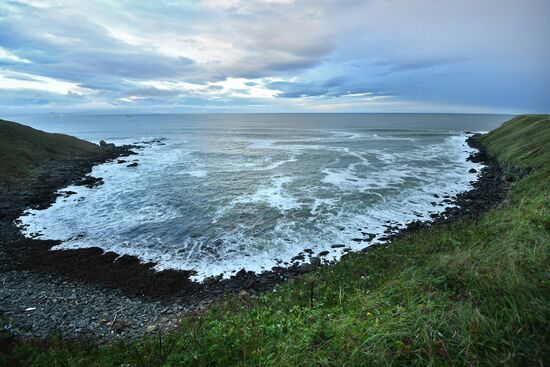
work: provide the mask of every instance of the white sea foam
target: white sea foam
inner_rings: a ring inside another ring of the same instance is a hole
[[[292,181],[292,177],[276,177],[271,180],[270,185],[262,186],[253,193],[251,194],[244,194],[232,200],[225,206],[217,210],[214,216],[214,222],[218,221],[225,215],[238,205],[243,206],[253,206],[256,204],[264,204],[282,211],[287,211],[301,207],[298,201],[285,190],[284,186]]]
[[[205,177],[207,176],[208,172],[205,170],[190,170],[192,171],[188,171],[185,173],[191,176],[200,178]]]
[[[285,164],[294,162],[298,161],[295,154],[290,154],[288,158],[274,161],[272,156],[267,156],[263,159],[254,161],[255,162],[237,163],[232,165],[232,171],[264,171],[273,170]]]
[[[284,186],[293,180],[289,177],[277,177],[272,180],[272,185],[258,189],[253,195],[248,195],[237,199],[235,202],[243,204],[246,203],[265,203],[272,207],[282,210],[288,210],[300,207],[300,205],[297,200],[288,193],[284,188]]]
[[[68,187],[77,194],[66,198],[60,198],[47,210],[30,210],[22,218],[24,234],[41,233],[40,238],[65,240],[57,249],[97,246],[117,253],[134,255],[145,261],[157,262],[156,268],[196,269],[198,280],[222,273],[226,276],[242,268],[254,271],[264,271],[282,262],[286,262],[306,247],[316,252],[329,251],[328,259],[338,259],[343,252],[330,246],[340,243],[358,251],[368,243],[352,241],[364,231],[382,236],[388,219],[400,225],[419,218],[429,219],[430,213],[442,211],[442,193],[451,196],[468,189],[475,176],[467,173],[470,168],[479,169],[479,165],[465,160],[472,149],[465,145],[465,135],[453,135],[437,143],[416,145],[417,139],[329,130],[328,136],[288,140],[266,139],[246,140],[247,152],[261,150],[262,154],[227,153],[223,150],[206,150],[201,146],[193,146],[193,140],[163,141],[164,145],[151,143],[136,156],[128,157],[139,161],[138,167],[132,168],[114,163],[103,164],[93,168],[92,175],[103,177],[105,184],[93,189],[82,187]],[[374,140],[399,140],[401,149],[389,147],[376,150],[349,145],[341,146],[343,140],[352,144]],[[312,161],[307,161],[309,171],[300,171],[303,160],[326,158],[320,161],[317,172],[311,169]],[[237,185],[243,174],[254,174],[258,181],[248,181],[248,186]],[[202,180],[184,180],[185,174]],[[276,213],[267,215],[266,207]]]

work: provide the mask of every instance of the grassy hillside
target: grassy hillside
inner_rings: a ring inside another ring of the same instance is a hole
[[[56,158],[63,156],[69,156],[80,155],[99,151],[99,146],[67,135],[46,133],[14,122],[0,120],[0,182],[13,178],[27,177],[33,174],[40,165],[49,159]]]
[[[180,330],[162,338],[152,337],[129,346],[109,345],[98,347],[59,340],[45,344],[29,343],[18,345],[13,351],[9,363],[40,366],[108,366],[125,364],[140,366],[165,365],[227,366],[232,365],[255,366],[484,365],[542,366],[550,360],[550,160],[548,153],[550,124],[548,116],[523,116],[514,119],[482,138],[482,142],[497,159],[516,169],[531,172],[514,186],[507,201],[499,208],[478,219],[451,224],[434,226],[393,242],[390,247],[376,247],[363,254],[351,254],[337,264],[322,268],[278,287],[274,292],[256,298],[232,296],[203,313],[188,316]]]
[[[497,158],[503,165],[513,167],[520,170],[526,171],[543,168],[549,164],[550,160],[550,130],[548,127],[550,123],[550,116],[546,115],[522,115],[510,120],[494,131],[484,136],[479,139],[486,148],[489,154]]]

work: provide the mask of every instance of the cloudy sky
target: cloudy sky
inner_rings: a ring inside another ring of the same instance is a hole
[[[70,0],[0,0],[0,109],[6,114],[37,112],[277,112],[494,112],[499,113],[550,112],[550,0],[202,0],[157,0],[153,1],[109,0],[84,1]]]

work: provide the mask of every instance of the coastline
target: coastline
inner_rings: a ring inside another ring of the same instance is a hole
[[[286,267],[276,267],[269,271],[259,274],[242,270],[228,279],[210,278],[199,284],[188,279],[192,272],[171,270],[153,271],[154,263],[142,263],[135,257],[103,251],[99,248],[53,251],[48,250],[60,242],[24,238],[13,221],[28,207],[46,208],[56,200],[56,191],[82,180],[94,165],[132,154],[131,147],[120,147],[106,155],[94,159],[57,162],[45,169],[46,178],[30,183],[23,190],[19,184],[3,191],[2,203],[5,203],[0,220],[0,237],[6,245],[1,249],[0,268],[4,274],[5,291],[0,295],[0,307],[5,331],[22,338],[47,337],[57,329],[66,336],[105,341],[118,338],[131,339],[139,337],[148,332],[174,327],[181,314],[207,305],[229,293],[256,294],[270,290],[278,284],[315,269],[322,264],[318,257],[310,256],[310,261]],[[470,137],[466,142],[479,151],[468,159],[484,164],[471,190],[464,192],[449,200],[446,210],[425,222],[415,221],[400,229],[389,224],[383,242],[366,247],[363,251],[375,246],[389,246],[393,239],[409,235],[416,230],[435,224],[441,224],[478,216],[501,202],[505,197],[509,186],[498,163],[488,157],[474,138]],[[37,304],[42,306],[41,312],[25,311]],[[25,294],[22,290],[30,287],[38,291]],[[51,321],[39,323],[43,316],[47,314]],[[43,294],[54,295],[45,297],[52,302],[45,304]],[[95,179],[86,178],[87,183],[93,184]],[[86,318],[92,321],[82,322]]]

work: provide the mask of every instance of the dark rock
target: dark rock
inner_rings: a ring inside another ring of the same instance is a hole
[[[246,275],[246,271],[243,267],[242,269],[238,271],[235,275],[235,277],[244,277],[242,276]]]
[[[321,265],[321,259],[318,257],[313,257],[311,258],[310,259],[310,263],[315,266],[317,266],[317,267]]]
[[[298,273],[305,273],[310,272],[316,269],[316,267],[311,264],[305,263],[301,265],[297,270]]]
[[[469,170],[469,173],[477,173],[477,170],[473,168]]]
[[[115,144],[111,143],[108,143],[103,140],[102,139],[99,143],[100,147],[105,150],[108,151],[115,151],[116,149],[116,148]]]
[[[59,193],[65,198],[69,197],[69,196],[77,194],[76,192],[72,191],[63,191]]]
[[[319,257],[312,257],[309,263],[305,263],[303,264],[298,268],[300,272],[309,272],[314,270],[320,266],[321,265],[321,261]]]
[[[124,255],[119,257],[115,260],[116,264],[123,266],[128,266],[132,265],[139,264],[139,260],[137,257],[128,255]]]
[[[424,228],[426,225],[422,222],[417,220],[417,221],[410,222],[406,227],[406,230],[409,231],[415,231],[419,229]]]
[[[334,244],[336,245],[332,245],[331,248],[343,248],[346,246],[343,244]]]
[[[138,163],[137,162],[133,162],[133,163],[127,165],[127,167],[137,167],[138,165]]]
[[[305,259],[304,255],[299,255],[295,256],[291,258],[291,262],[298,261],[303,261]]]
[[[95,177],[91,176],[87,175],[89,176],[85,176],[79,181],[74,183],[74,185],[79,186],[85,186],[89,188],[93,188],[103,184],[104,183],[102,178],[100,177]]]
[[[329,254],[331,252],[327,251],[321,251],[320,253],[319,251],[319,256],[323,257]]]

